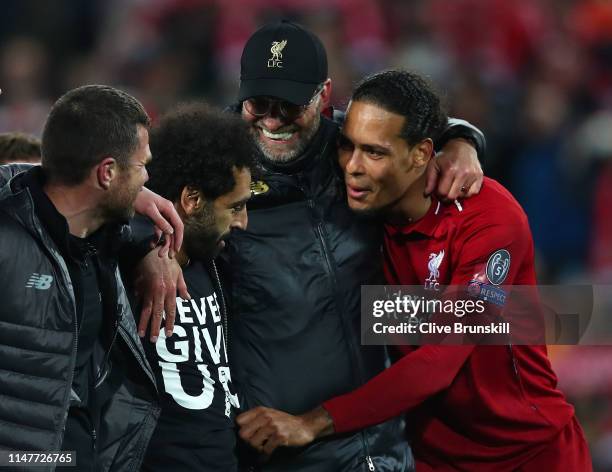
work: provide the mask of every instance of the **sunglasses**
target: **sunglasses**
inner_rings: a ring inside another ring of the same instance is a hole
[[[315,91],[312,97],[306,105],[297,105],[285,100],[277,99],[266,97],[254,97],[243,101],[243,108],[250,114],[257,117],[263,117],[269,114],[275,106],[282,118],[287,121],[293,121],[300,117],[315,100],[323,90],[323,85],[320,85]]]

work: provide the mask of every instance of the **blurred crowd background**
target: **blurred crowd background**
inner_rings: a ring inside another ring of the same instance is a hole
[[[529,217],[537,249],[539,282],[612,284],[612,0],[61,0],[2,0],[0,10],[0,132],[17,131],[39,135],[51,103],[69,88],[88,83],[106,83],[125,89],[141,100],[154,118],[179,101],[200,97],[223,107],[236,100],[241,50],[250,34],[263,23],[283,18],[295,19],[315,32],[327,47],[332,81],[334,106],[344,107],[353,84],[365,74],[389,67],[403,67],[427,75],[445,95],[452,115],[468,120],[485,131],[488,141],[484,172],[507,186],[523,206]],[[598,471],[612,471],[612,348],[580,346],[552,348],[552,356],[562,387],[575,405],[587,435]]]

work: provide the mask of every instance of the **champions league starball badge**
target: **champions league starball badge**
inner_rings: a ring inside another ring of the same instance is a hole
[[[494,252],[487,261],[486,272],[487,279],[494,285],[498,285],[502,284],[508,275],[511,259],[510,253],[506,249],[501,249]]]

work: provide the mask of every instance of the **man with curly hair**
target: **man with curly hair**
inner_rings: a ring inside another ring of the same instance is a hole
[[[233,407],[239,407],[238,398],[232,388],[227,349],[227,309],[214,258],[225,247],[225,240],[233,229],[247,229],[246,203],[250,196],[251,169],[254,149],[245,123],[237,116],[214,109],[200,102],[181,106],[168,113],[152,133],[151,150],[155,157],[149,168],[151,188],[173,202],[184,223],[185,235],[183,247],[177,254],[192,300],[176,298],[177,315],[173,334],[169,337],[162,331],[156,344],[144,343],[150,362],[155,372],[162,395],[162,414],[146,455],[143,471],[236,471],[234,418]]]

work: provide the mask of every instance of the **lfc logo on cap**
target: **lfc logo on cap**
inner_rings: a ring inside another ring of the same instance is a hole
[[[282,51],[287,44],[287,40],[280,41],[273,41],[270,51],[273,56],[268,60],[267,67],[270,68],[283,68],[282,55]]]

